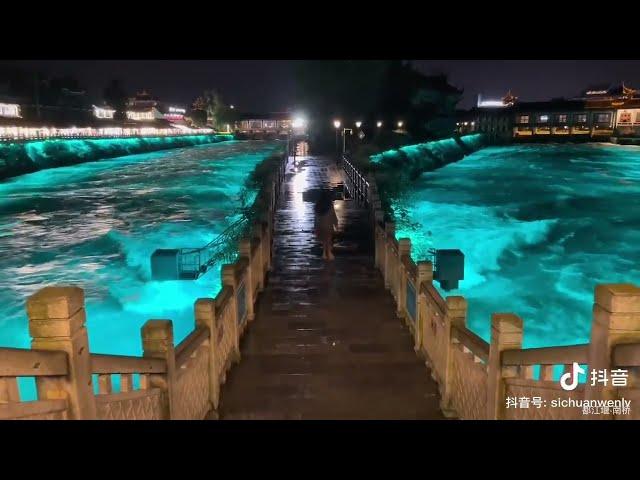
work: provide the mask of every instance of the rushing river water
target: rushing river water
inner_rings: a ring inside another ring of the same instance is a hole
[[[199,247],[210,241],[235,219],[243,201],[250,202],[256,192],[243,193],[245,180],[257,164],[277,148],[277,142],[230,142],[129,156],[37,172],[0,183],[0,346],[29,348],[30,342],[25,306],[26,297],[47,284],[73,284],[85,289],[88,333],[91,351],[97,353],[140,355],[141,351],[140,327],[150,318],[172,318],[176,344],[194,328],[193,303],[199,297],[214,297],[220,288],[220,269],[213,269],[196,281],[155,282],[150,279],[150,256],[156,248]]]
[[[491,314],[495,312],[513,312],[524,318],[524,347],[545,346],[589,342],[594,288],[597,283],[640,282],[640,147],[607,145],[553,145],[549,144],[487,148],[473,154],[459,162],[421,176],[411,188],[411,192],[395,203],[398,235],[412,238],[414,260],[421,259],[428,248],[459,248],[465,253],[465,277],[458,290],[445,293],[464,295],[468,301],[468,326],[485,339],[489,339]]]

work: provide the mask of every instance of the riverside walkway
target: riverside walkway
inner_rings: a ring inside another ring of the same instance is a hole
[[[314,235],[314,196],[322,189],[341,190],[344,173],[332,160],[322,157],[302,157],[295,166],[289,159],[285,180],[274,223],[273,264],[265,287],[256,306],[256,316],[240,343],[242,361],[230,371],[221,392],[221,404],[218,410],[221,419],[442,419],[437,386],[414,351],[411,334],[396,316],[393,299],[385,289],[382,277],[374,267],[372,231],[367,210],[352,199],[337,199],[334,204],[339,221],[339,230],[334,243],[335,261],[327,262],[321,258],[321,248]]]

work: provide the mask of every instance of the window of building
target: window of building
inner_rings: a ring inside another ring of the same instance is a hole
[[[626,124],[631,123],[631,112],[621,112],[619,118],[619,123],[623,123]]]
[[[548,122],[549,118],[549,116],[547,115],[540,115],[539,117],[539,121],[540,123],[544,123]]]
[[[518,119],[518,123],[525,124],[529,123],[529,116],[527,115],[520,115]]]
[[[598,113],[596,114],[595,115],[595,122],[598,123],[609,123],[610,119],[610,113]]]
[[[557,117],[557,122],[560,123],[567,123],[567,115],[565,114],[559,114]]]
[[[578,123],[586,123],[587,121],[587,114],[576,114],[575,117],[575,122]]]

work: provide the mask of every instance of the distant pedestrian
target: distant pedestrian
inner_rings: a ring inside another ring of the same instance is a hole
[[[323,253],[322,258],[326,260],[333,260],[334,256],[332,251],[333,245],[334,228],[338,225],[338,221],[333,204],[333,198],[330,191],[326,190],[322,190],[315,204],[315,230],[317,235],[323,246]]]

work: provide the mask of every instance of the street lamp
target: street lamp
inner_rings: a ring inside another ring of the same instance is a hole
[[[342,132],[343,140],[343,147],[342,151],[343,155],[345,154],[346,150],[346,134],[348,131],[350,135],[353,135],[353,131],[352,129],[344,128]]]
[[[357,128],[360,128],[362,124],[362,122],[361,121],[357,121],[355,124]]]
[[[402,128],[403,126],[403,121],[398,121],[397,124],[398,128]]]
[[[335,133],[336,133],[335,137],[336,149],[336,155],[338,156],[339,149],[338,138],[338,132],[341,125],[341,124],[340,120],[336,120],[338,119],[334,120],[333,124],[335,128]]]
[[[235,108],[234,105],[230,105],[230,109],[234,109]]]
[[[378,121],[376,125],[379,129],[380,128],[382,127],[382,121]]]
[[[333,124],[336,129],[339,129],[341,124],[342,123],[338,120],[334,120]]]

